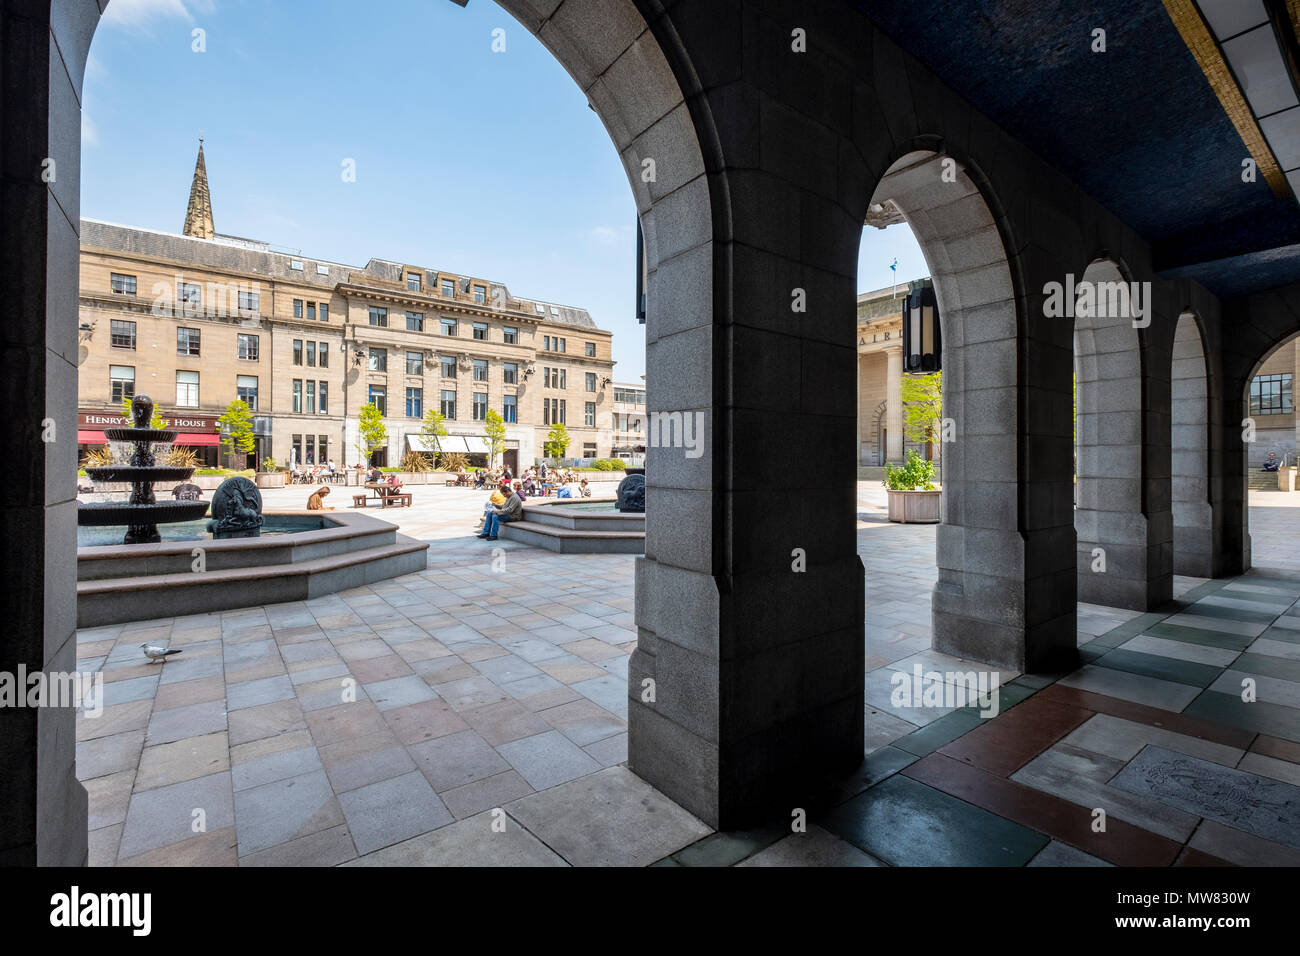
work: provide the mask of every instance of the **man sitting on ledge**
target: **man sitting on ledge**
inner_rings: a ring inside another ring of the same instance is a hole
[[[1266,472],[1277,472],[1281,464],[1274,453],[1270,453],[1267,458],[1263,463],[1262,470]]]
[[[497,540],[500,523],[519,520],[522,515],[522,500],[512,487],[505,504],[498,508],[494,507],[486,514],[483,532],[477,536],[488,540]]]

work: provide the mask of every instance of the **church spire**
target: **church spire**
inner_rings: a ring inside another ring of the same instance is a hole
[[[213,238],[215,231],[203,150],[203,140],[200,139],[198,153],[183,231],[183,235],[205,239]]]

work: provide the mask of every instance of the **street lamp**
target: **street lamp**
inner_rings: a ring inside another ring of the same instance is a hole
[[[941,328],[935,293],[931,279],[923,279],[909,283],[909,293],[903,304],[903,371],[908,372],[930,372],[939,371],[941,367]]]

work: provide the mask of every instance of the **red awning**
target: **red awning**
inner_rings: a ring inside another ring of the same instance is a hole
[[[179,433],[174,443],[177,445],[194,446],[215,446],[219,445],[219,435],[214,433]]]
[[[78,431],[77,436],[78,444],[107,444],[107,440],[103,431]]]

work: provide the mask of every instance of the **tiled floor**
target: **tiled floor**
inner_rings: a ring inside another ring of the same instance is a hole
[[[866,568],[867,758],[834,807],[793,833],[788,822],[744,833],[715,833],[626,770],[626,661],[634,645],[632,557],[568,556],[470,537],[481,495],[433,486],[419,490],[417,507],[383,515],[431,544],[427,572],[303,603],[84,630],[79,635],[80,667],[104,671],[106,707],[98,718],[79,718],[78,771],[90,794],[91,862],[97,865],[501,864],[506,865],[1123,865],[1300,864],[1300,572],[1209,582],[1178,578],[1179,606],[1149,615],[1081,604],[1078,623],[1084,666],[1061,676],[1001,673],[995,718],[951,695],[978,665],[929,650],[929,596],[934,580],[934,527],[889,525],[878,488],[864,483],[859,492],[859,550]],[[1300,519],[1288,498],[1252,495],[1256,563],[1285,565]],[[937,676],[938,699],[900,700],[896,685],[916,670]],[[147,639],[185,650],[162,665],[145,664],[137,646]],[[268,493],[268,508],[297,501],[298,488]]]

